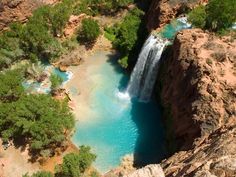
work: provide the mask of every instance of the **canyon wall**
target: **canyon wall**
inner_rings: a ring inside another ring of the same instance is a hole
[[[236,41],[233,36],[221,37],[205,32],[199,29],[193,29],[189,30],[184,30],[178,33],[172,46],[163,59],[158,82],[158,86],[162,103],[165,108],[164,120],[167,124],[168,132],[172,135],[175,141],[169,144],[177,147],[178,152],[174,155],[161,163],[166,176],[201,176],[204,174],[210,174],[218,176],[221,174],[225,175],[235,173],[235,160],[236,149],[235,145],[236,105]]]
[[[11,22],[18,21],[25,22],[30,15],[32,14],[33,10],[34,10],[40,6],[46,4],[51,4],[56,2],[58,0],[1,0],[0,3],[0,31],[6,29]]]
[[[212,34],[204,32],[198,29],[193,29],[189,30],[184,30],[176,36],[174,43],[168,56],[163,61],[163,68],[159,77],[162,104],[169,110],[168,114],[170,114],[172,127],[170,127],[175,136],[177,145],[183,149],[190,148],[193,140],[198,137],[203,137],[224,126],[233,125],[236,123],[235,114],[236,107],[235,103],[236,99],[235,91],[236,87],[236,41],[231,37],[220,38]]]

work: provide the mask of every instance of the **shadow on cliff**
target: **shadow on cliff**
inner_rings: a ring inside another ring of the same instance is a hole
[[[161,161],[164,157],[165,156],[164,135],[164,130],[162,125],[161,118],[160,106],[156,103],[153,102],[149,103],[141,103],[134,100],[132,102],[132,108],[131,113],[133,121],[136,123],[138,130],[138,136],[135,147],[134,154],[134,160],[135,166],[140,167],[150,164],[157,163]]]

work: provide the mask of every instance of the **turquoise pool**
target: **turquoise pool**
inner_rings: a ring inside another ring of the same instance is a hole
[[[97,155],[97,159],[94,166],[101,172],[105,172],[119,165],[121,159],[124,155],[134,153],[136,162],[141,165],[159,161],[164,152],[163,148],[164,142],[163,137],[163,129],[161,125],[159,106],[154,102],[146,104],[137,102],[136,100],[130,100],[129,98],[122,95],[122,90],[126,88],[128,77],[114,65],[111,57],[110,61],[100,66],[96,73],[92,73],[98,78],[95,83],[96,87],[92,92],[90,102],[92,111],[94,112],[93,117],[86,118],[93,121],[82,121],[77,123],[76,132],[71,140],[77,145],[89,145]]]
[[[160,108],[158,104],[154,102],[145,103],[141,103],[134,99],[131,100],[128,95],[124,94],[127,86],[128,76],[124,74],[116,64],[116,56],[110,56],[104,55],[104,57],[109,57],[108,62],[102,64],[94,74],[95,86],[91,93],[90,104],[90,109],[94,112],[86,118],[92,121],[80,121],[76,126],[76,131],[72,139],[76,145],[89,145],[97,155],[95,166],[100,172],[105,172],[119,165],[121,158],[127,154],[134,154],[135,163],[141,166],[152,163],[156,163],[165,155],[164,144],[164,133],[161,121],[160,112]],[[190,28],[191,25],[187,23],[186,18],[181,18],[171,22],[171,24],[166,25],[161,32],[161,34],[164,38],[173,39],[177,31],[186,28]]]

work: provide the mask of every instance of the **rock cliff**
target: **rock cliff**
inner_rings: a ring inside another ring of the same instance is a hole
[[[22,22],[26,21],[29,16],[31,15],[32,11],[36,9],[38,7],[44,4],[51,4],[57,1],[55,0],[1,0],[0,3],[0,31],[3,30],[8,27],[8,26],[11,22],[18,21],[22,21]]]
[[[194,139],[207,136],[223,126],[230,126],[236,124],[236,92],[236,41],[231,37],[219,38],[212,34],[206,33],[201,30],[195,29],[191,30],[184,30],[177,35],[173,45],[169,54],[165,59],[160,78],[161,88],[161,97],[163,104],[168,110],[169,118],[168,122],[171,122],[170,132],[174,135],[175,143],[181,150],[185,150],[191,148]]]
[[[169,49],[169,53],[165,55],[159,77],[159,86],[162,103],[166,109],[164,119],[171,119],[166,121],[169,134],[174,135],[175,142],[174,143],[180,151],[161,163],[166,176],[235,176],[236,168],[236,148],[235,146],[236,124],[236,42],[235,37],[220,37],[203,31],[198,29],[180,31],[176,37],[172,47]]]
[[[191,9],[198,4],[203,4],[207,2],[209,0],[153,0],[151,4],[150,8],[148,12],[147,19],[147,28],[150,32],[151,31],[160,27],[161,27],[167,23],[168,23],[177,16],[185,12],[187,11],[185,10]]]

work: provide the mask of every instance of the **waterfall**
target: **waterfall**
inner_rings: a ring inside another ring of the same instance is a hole
[[[168,41],[158,36],[156,36],[150,35],[149,37],[144,44],[142,49],[140,53],[136,64],[131,75],[131,77],[128,86],[127,91],[131,97],[136,97],[140,99],[138,100],[145,102],[149,101],[150,97],[151,97],[153,88],[155,83],[158,70],[159,61],[161,57],[163,51],[168,42]]]
[[[187,17],[181,17],[168,24],[160,31],[158,35],[154,36],[155,35],[150,35],[144,44],[139,55],[137,62],[132,72],[129,83],[127,89],[125,93],[121,93],[117,96],[128,99],[131,97],[137,97],[141,102],[148,102],[152,95],[153,87],[154,87],[158,71],[159,61],[162,55],[164,49],[166,45],[171,42],[168,39],[169,35],[174,37],[177,32],[183,29],[191,28],[191,24],[187,22]]]

